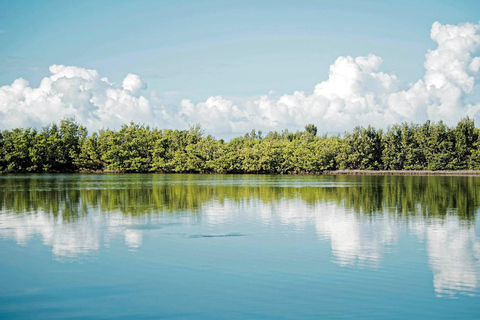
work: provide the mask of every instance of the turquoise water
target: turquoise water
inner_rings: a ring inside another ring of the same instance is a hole
[[[477,214],[480,206],[480,178],[470,177],[322,176],[205,175],[2,175],[0,179],[0,319],[97,319],[101,318],[148,319],[338,319],[480,319],[480,238]]]

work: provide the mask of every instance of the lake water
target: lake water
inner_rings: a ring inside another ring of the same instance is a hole
[[[143,319],[406,319],[480,319],[480,235],[479,231],[480,177],[345,176],[188,175],[135,174],[121,175],[0,175],[0,319],[91,319],[106,318]]]

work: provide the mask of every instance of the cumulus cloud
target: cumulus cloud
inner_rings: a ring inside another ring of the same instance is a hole
[[[92,129],[104,127],[117,127],[132,120],[153,125],[180,128],[199,122],[210,133],[243,133],[253,128],[265,130],[276,130],[285,128],[298,129],[309,123],[316,123],[322,131],[337,131],[350,130],[353,126],[370,124],[381,127],[393,123],[405,121],[422,122],[428,119],[445,121],[451,125],[466,115],[480,120],[480,101],[475,101],[475,90],[480,70],[480,57],[475,56],[480,48],[480,24],[443,25],[436,21],[431,28],[431,38],[437,45],[436,49],[427,51],[425,58],[425,73],[422,78],[411,84],[402,83],[394,74],[381,71],[382,58],[372,54],[358,57],[342,56],[336,59],[330,67],[328,78],[315,86],[311,94],[300,91],[274,98],[270,93],[249,101],[239,103],[221,96],[213,96],[198,104],[186,99],[182,100],[178,106],[164,106],[153,92],[149,98],[145,96],[146,83],[137,75],[128,74],[120,85],[109,82],[107,78],[101,78],[96,71],[70,66],[55,65],[50,67],[51,76],[44,78],[38,88],[33,88],[23,79],[17,79],[10,85],[0,87],[0,126],[4,128],[44,125],[71,115]]]
[[[142,80],[141,80],[139,76],[134,74],[128,74],[124,79],[122,83],[122,85],[123,89],[128,90],[131,94],[135,95],[139,93],[140,91],[141,90],[145,90],[147,86],[146,87],[146,83]]]
[[[37,88],[32,88],[26,80],[20,78],[16,80],[9,86],[0,87],[0,126],[6,128],[29,126],[41,126],[66,117],[74,117],[80,122],[94,129],[126,123],[132,120],[143,122],[148,122],[153,118],[162,119],[160,114],[157,118],[157,113],[161,113],[161,108],[151,105],[150,101],[139,93],[145,86],[144,82],[137,76],[131,74],[127,75],[121,86],[109,82],[107,78],[100,78],[97,71],[72,66],[54,65],[50,67],[51,76],[43,79]],[[160,120],[157,124],[161,125]]]

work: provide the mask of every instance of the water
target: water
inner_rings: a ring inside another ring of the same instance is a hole
[[[113,175],[2,175],[0,179],[0,319],[96,319],[100,318],[151,319],[165,318],[185,319],[480,319],[480,240],[477,214],[480,206],[480,177],[318,176],[206,175]]]

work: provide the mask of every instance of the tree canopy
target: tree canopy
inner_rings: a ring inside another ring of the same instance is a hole
[[[410,123],[395,124],[384,130],[359,126],[341,136],[317,135],[317,127],[313,124],[306,125],[304,131],[292,132],[285,130],[281,132],[272,131],[263,136],[262,132],[254,130],[228,142],[206,135],[198,123],[187,130],[160,129],[134,123],[122,126],[119,130],[102,129],[88,136],[87,129],[72,118],[63,119],[59,124],[53,123],[39,130],[32,128],[20,128],[0,131],[0,173],[113,171],[118,172],[173,172],[196,173],[265,173],[274,174],[297,173],[314,173],[342,169],[377,170],[451,170],[480,169],[480,136],[473,120],[467,117],[463,119],[454,127],[450,127],[441,121],[437,123],[428,121],[422,125]]]

